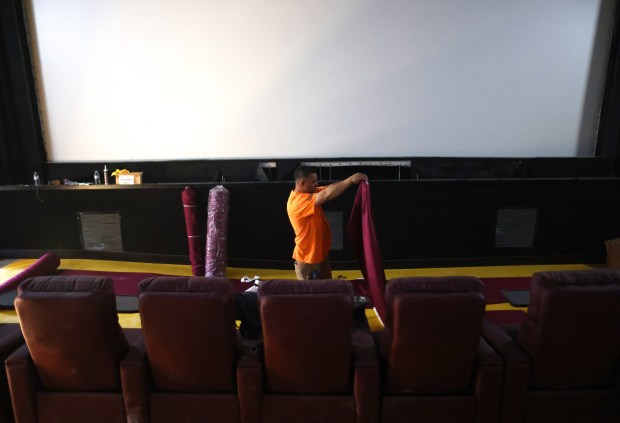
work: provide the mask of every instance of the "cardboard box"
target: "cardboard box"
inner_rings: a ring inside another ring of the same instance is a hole
[[[620,269],[620,238],[605,241],[606,248],[607,252],[607,267],[612,268]]]
[[[121,185],[127,185],[142,184],[142,176],[143,172],[131,172],[129,173],[123,173],[115,175],[116,184]]]

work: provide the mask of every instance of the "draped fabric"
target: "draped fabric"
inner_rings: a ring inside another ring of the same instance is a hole
[[[229,209],[229,200],[230,194],[228,190],[222,186],[219,185],[209,190],[207,225],[206,255],[205,260],[205,275],[224,277],[226,272],[227,250],[227,233]]]
[[[362,273],[368,284],[370,292],[370,298],[380,317],[384,320],[385,308],[384,292],[386,283],[386,279],[383,267],[379,245],[376,235],[371,200],[369,182],[363,181],[359,184],[357,193],[352,210],[347,229],[347,236],[350,243],[353,247],[359,261]]]
[[[182,193],[182,201],[184,210],[186,230],[188,239],[189,255],[193,276],[203,276],[205,271],[204,252],[204,244],[202,235],[200,233],[200,225],[199,225],[195,191],[190,187],[185,187]]]

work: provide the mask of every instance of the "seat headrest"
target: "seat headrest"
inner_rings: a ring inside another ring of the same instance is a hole
[[[148,278],[140,282],[138,288],[139,293],[152,292],[211,292],[221,294],[232,294],[234,290],[232,284],[227,278],[219,277],[193,277],[156,277]]]
[[[478,278],[469,276],[449,276],[445,277],[414,277],[396,278],[389,281],[386,287],[386,293],[394,295],[407,292],[483,292],[483,284]]]
[[[620,285],[620,270],[610,269],[596,269],[594,270],[551,271],[541,272],[535,273],[532,277],[532,284],[542,284],[548,287],[559,286],[570,286],[606,285],[613,284]]]
[[[438,293],[474,293],[483,296],[484,292],[483,284],[478,278],[470,276],[440,276],[436,277],[407,277],[390,279],[386,286],[385,300],[387,306],[385,319],[384,323],[390,328],[392,325],[393,315],[392,305],[396,297],[401,294],[414,293],[423,293],[427,294]]]
[[[349,280],[344,280],[285,280],[268,280],[264,281],[259,285],[258,292],[258,296],[273,295],[308,294],[338,294],[353,295],[353,288]]]
[[[19,285],[18,289],[18,293],[27,292],[97,292],[114,296],[114,289],[112,280],[110,278],[97,276],[38,276],[26,280]]]

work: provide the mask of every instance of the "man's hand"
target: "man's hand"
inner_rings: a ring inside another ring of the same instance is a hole
[[[327,186],[327,187],[317,194],[315,205],[319,206],[337,197],[343,193],[347,188],[353,184],[359,184],[359,182],[364,180],[368,180],[367,175],[361,173],[357,173],[352,175],[346,179],[336,183]]]
[[[367,181],[368,179],[367,175],[362,173],[357,173],[353,175],[352,175],[348,178],[347,178],[350,183],[359,184],[359,182],[364,181],[362,180]]]

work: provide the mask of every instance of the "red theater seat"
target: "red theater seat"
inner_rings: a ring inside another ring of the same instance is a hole
[[[500,422],[588,422],[620,422],[620,271],[602,270],[547,272],[537,273],[532,277],[530,303],[526,321],[520,325],[497,326],[484,325],[484,335],[505,360],[506,373]]]
[[[385,330],[378,335],[383,372],[382,423],[416,422],[496,422],[498,416],[502,375],[502,361],[481,336],[485,302],[482,283],[474,277],[418,277],[391,279],[386,286],[386,313]]]
[[[260,384],[259,367],[250,367],[248,371],[250,375],[244,374],[244,350],[235,325],[233,287],[226,278],[186,277],[156,277],[143,280],[139,286],[139,309],[142,322],[143,342],[135,344],[129,358],[122,362],[122,371],[126,405],[130,422],[146,422],[161,423],[211,421],[221,423],[254,422],[259,420],[259,412],[240,405],[239,396],[249,382],[250,398],[254,389],[252,381]]]
[[[120,362],[129,349],[129,343],[118,323],[113,286],[111,279],[99,277],[82,277],[43,276],[29,279],[20,284],[15,304],[26,343],[6,359],[6,367],[16,422],[82,422],[103,423],[126,422],[126,417],[121,387]]]
[[[264,384],[261,398],[263,422],[268,423],[294,422],[299,423],[321,422],[346,423],[377,422],[379,414],[379,369],[373,341],[368,330],[353,330],[353,290],[350,282],[341,280],[308,281],[272,280],[263,282],[259,287],[259,306],[263,330],[264,352]]]

